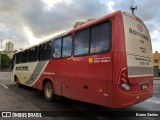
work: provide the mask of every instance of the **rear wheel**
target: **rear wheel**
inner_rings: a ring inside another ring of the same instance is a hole
[[[54,92],[52,82],[48,81],[45,83],[44,90],[44,95],[46,100],[50,102],[54,100]]]

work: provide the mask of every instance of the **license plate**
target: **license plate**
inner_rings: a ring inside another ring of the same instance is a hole
[[[141,89],[143,90],[147,89],[147,84],[143,84],[142,86],[141,84]]]

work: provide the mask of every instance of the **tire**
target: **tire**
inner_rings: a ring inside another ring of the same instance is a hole
[[[44,95],[46,100],[50,102],[54,100],[54,92],[52,82],[48,81],[47,81],[44,86]]]
[[[15,76],[15,80],[16,84],[17,87],[21,87],[22,86],[19,82],[18,84],[18,80],[17,76]]]

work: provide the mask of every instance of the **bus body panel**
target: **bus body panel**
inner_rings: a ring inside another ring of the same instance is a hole
[[[16,75],[17,76],[19,81],[18,82],[27,86],[32,86],[39,80],[39,76],[40,77],[42,72],[47,65],[49,63],[46,61],[42,62],[31,62],[20,64],[15,65],[14,69],[12,70],[14,71],[13,74],[14,74],[13,77]]]
[[[117,62],[113,62],[116,63],[121,64],[121,69],[116,70],[118,75],[119,72],[119,75],[115,76],[118,78],[114,79],[115,86],[114,84],[114,107],[117,108],[129,107],[130,106],[136,104],[145,100],[151,97],[152,97],[153,91],[153,69],[152,50],[150,38],[149,33],[143,22],[138,18],[132,15],[127,13],[123,13],[121,17],[122,17],[124,28],[119,27],[118,31],[124,31],[124,36],[125,38],[123,39],[126,51],[124,53],[122,49],[121,55],[116,53],[114,53],[115,55],[115,59],[117,59]],[[128,80],[129,81],[130,89],[129,91],[125,91],[120,88],[116,83],[120,78],[120,71],[124,68],[128,69],[127,70]],[[121,60],[124,60],[126,57],[126,61],[122,62]]]
[[[153,91],[152,93],[153,89],[152,88],[147,90],[148,91],[144,91],[137,94],[131,94],[133,93],[123,91],[119,89],[117,85],[114,85],[114,93],[115,97],[114,102],[114,108],[126,108],[141,102],[147,100],[145,99],[150,99],[148,98],[152,97]]]
[[[135,86],[135,84],[137,84],[136,89],[135,89],[130,92],[134,92],[139,90],[139,92],[142,92],[142,88],[141,90],[142,84],[146,84],[148,88],[145,89],[150,89],[150,85],[152,85],[153,75],[153,66],[152,49],[151,42],[148,30],[142,21],[138,18],[130,14],[126,13],[123,16],[124,23],[125,37],[126,50],[127,62],[128,76],[130,84]],[[148,75],[148,79],[147,77]]]
[[[53,74],[52,77],[55,90],[55,94],[59,95],[59,94],[65,97],[83,101],[88,102],[95,103],[93,104],[107,105],[107,81],[112,81],[112,53],[109,53],[105,55],[95,55],[83,57],[69,58],[70,59],[53,60],[49,62],[45,70],[44,69],[44,73]],[[60,85],[62,86],[61,91],[60,90]],[[98,98],[100,99],[95,99]]]
[[[113,34],[114,38],[112,42],[113,43],[112,46],[114,50],[113,51],[113,72],[114,70],[113,75],[113,84],[116,84],[117,85],[119,78],[120,71],[125,67],[126,67],[127,62],[126,57],[126,48],[125,43],[124,28],[122,16],[122,12],[120,12],[116,14],[115,17],[114,21],[115,25],[114,29],[115,29]]]
[[[108,94],[107,87],[107,83],[108,81],[112,81],[112,53],[107,53],[109,54],[101,55],[95,55],[83,57],[80,57],[74,58],[74,68],[76,68],[73,72],[74,77],[71,82],[71,98],[78,100],[89,102],[97,104],[106,106],[107,104]]]
[[[50,61],[42,73],[41,77],[39,78],[41,82],[37,82],[34,86],[36,88],[43,89],[43,88],[42,84],[44,79],[50,78],[46,76],[51,76],[53,85],[54,85],[54,91],[56,95],[64,96],[64,97],[73,99],[92,103],[107,106],[107,101],[108,97],[112,96],[112,94],[109,94],[107,90],[107,84],[108,82],[112,83],[112,53],[107,53],[109,54],[96,55],[79,57],[73,58],[75,57],[65,59],[53,60]],[[112,103],[110,100],[110,104],[113,104],[113,100]],[[112,93],[112,92],[113,91],[109,92]]]

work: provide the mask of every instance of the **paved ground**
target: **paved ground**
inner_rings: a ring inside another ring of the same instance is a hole
[[[84,111],[95,110],[105,110],[109,111],[113,109],[111,109],[95,105],[77,101],[65,99],[61,99],[51,103],[44,100],[43,93],[37,90],[26,87],[17,87],[15,83],[10,80],[10,74],[8,73],[2,72],[4,73],[0,73],[0,111],[55,111],[56,114],[56,111],[68,111],[68,114],[70,113],[69,111],[76,111],[76,114],[81,115],[80,113]],[[121,112],[125,111],[160,111],[160,80],[154,80],[154,96],[150,99],[146,101],[129,108],[125,109],[120,109]],[[91,115],[95,117],[49,117],[50,115],[51,116],[49,112],[47,113],[46,114],[48,117],[42,118],[25,118],[22,119],[28,120],[79,120],[119,120],[120,118],[115,118],[105,117],[105,115],[99,111],[100,112],[95,113],[98,115],[93,115],[94,113],[86,113],[87,115]],[[120,119],[123,120],[129,120],[127,119],[134,120],[156,120],[160,119],[160,118],[156,117],[155,118],[151,117],[133,117],[131,118],[122,118]],[[4,118],[2,119],[10,120],[18,120],[23,118],[5,118]]]

